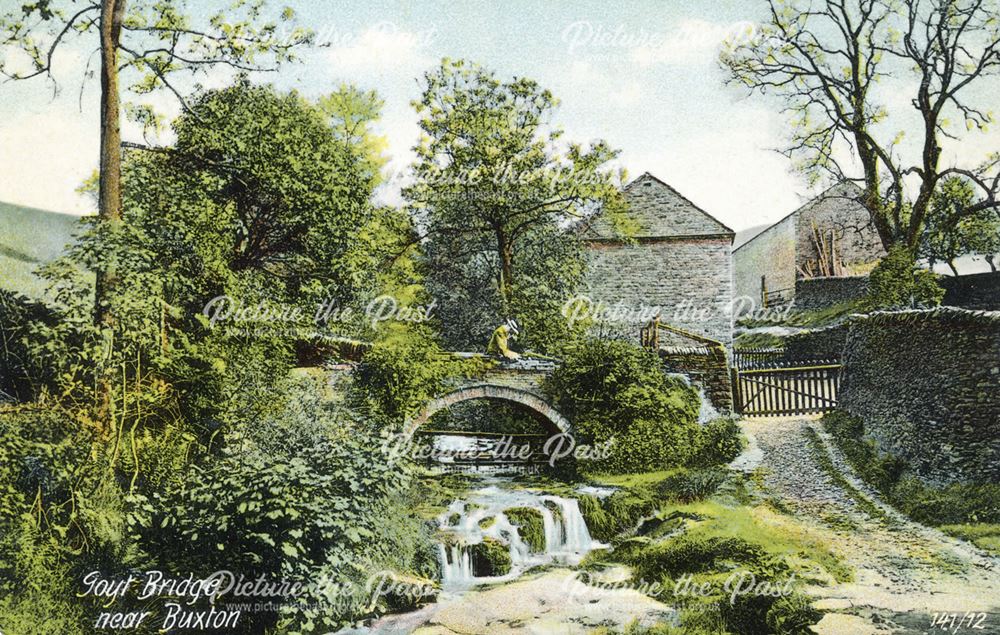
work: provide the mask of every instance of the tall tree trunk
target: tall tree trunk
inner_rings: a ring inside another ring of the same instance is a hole
[[[955,277],[959,276],[959,272],[955,266],[953,261],[948,261],[948,265],[952,272]]]
[[[101,7],[100,38],[101,62],[100,164],[98,211],[100,223],[116,225],[122,221],[120,106],[117,53],[126,0],[103,0]],[[101,269],[96,272],[95,299],[95,324],[106,331],[114,327],[114,317],[106,304],[115,280],[114,271]],[[98,408],[98,420],[103,424],[113,420],[113,402],[110,370],[99,369],[97,404]],[[111,350],[104,350],[105,361]],[[106,343],[106,349],[110,349],[110,338]]]
[[[504,317],[514,317],[509,314],[511,308],[510,304],[511,300],[513,275],[512,252],[512,247],[503,230],[498,228],[496,231],[497,247],[501,268],[500,294],[501,296],[501,309],[504,313]]]
[[[993,254],[989,254],[985,256],[986,263],[988,263],[992,272],[997,272],[997,268],[995,263]]]

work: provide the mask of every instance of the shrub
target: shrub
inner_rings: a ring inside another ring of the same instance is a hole
[[[320,578],[350,589],[362,589],[367,573],[385,570],[409,571],[425,577],[436,574],[436,563],[429,546],[430,531],[417,519],[406,513],[401,493],[410,482],[405,466],[388,461],[381,439],[338,418],[321,403],[292,398],[290,407],[281,415],[245,430],[240,443],[225,448],[221,456],[192,467],[179,486],[152,500],[161,508],[136,518],[151,553],[165,570],[208,574],[225,568],[248,576],[302,582],[310,591],[298,598],[307,605],[325,601],[323,589],[308,586]],[[308,632],[342,626],[366,613],[367,598],[360,592],[340,598],[340,602],[323,614],[293,605],[284,607],[280,615],[268,613],[248,616],[244,627],[254,632],[272,627]]]
[[[794,593],[791,595],[779,598],[772,604],[766,615],[767,632],[781,635],[806,633],[810,632],[810,627],[818,622],[822,616],[822,612],[812,607],[813,599],[800,593]]]
[[[696,450],[688,461],[688,465],[703,467],[729,463],[741,453],[744,447],[744,441],[738,424],[735,419],[725,418],[719,418],[699,428],[696,439]]]
[[[702,469],[687,471],[683,471],[669,477],[660,484],[660,492],[663,497],[669,500],[675,500],[686,503],[702,500],[714,494],[726,479],[728,475],[726,469]]]
[[[867,308],[871,310],[886,309],[900,309],[935,306],[939,305],[944,295],[944,290],[936,283],[936,276],[933,272],[919,268],[914,255],[906,246],[897,244],[891,247],[888,254],[875,268],[870,274],[866,302]]]
[[[578,344],[546,382],[545,389],[558,409],[574,423],[574,432],[586,443],[599,444],[612,439],[611,456],[592,465],[592,469],[618,473],[657,470],[682,464],[690,458],[694,450],[698,427],[699,398],[695,390],[680,379],[666,375],[657,356],[626,342],[589,339]]]
[[[421,329],[396,332],[390,337],[376,342],[357,369],[352,387],[351,402],[355,409],[366,414],[380,427],[400,428],[408,416],[412,415],[440,392],[444,381],[448,377],[474,372],[475,362],[461,362],[442,350],[430,334]]]
[[[675,579],[684,574],[692,574],[740,569],[748,570],[760,578],[772,580],[788,571],[788,566],[770,554],[762,546],[737,537],[700,537],[682,536],[669,542],[659,543],[637,553],[631,563],[634,567],[634,579],[652,581],[664,578]]]

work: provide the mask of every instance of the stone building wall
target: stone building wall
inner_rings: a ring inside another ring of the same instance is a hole
[[[923,481],[937,485],[953,482],[982,481],[1000,482],[1000,312],[977,312],[951,308],[877,314],[852,317],[846,343],[839,407],[862,419],[867,430],[882,450],[905,459]]]
[[[855,184],[844,182],[829,189],[795,213],[796,223],[795,233],[796,251],[795,267],[804,269],[819,258],[814,233],[814,226],[830,241],[831,233],[836,245],[836,252],[847,266],[869,263],[882,257],[885,253],[877,233],[871,223],[869,212],[859,200],[861,189]]]
[[[850,276],[844,277],[800,279],[795,282],[795,308],[812,310],[826,308],[839,304],[860,299],[866,295],[868,288],[868,276]]]
[[[691,238],[641,240],[635,244],[607,241],[590,242],[587,251],[587,272],[583,293],[594,302],[600,302],[610,308],[621,306],[631,321],[616,321],[600,326],[608,332],[638,342],[640,328],[659,311],[661,321],[708,337],[729,345],[732,338],[732,317],[729,311],[732,293],[731,239],[727,237],[709,238]]]
[[[753,307],[759,308],[761,304],[761,278],[764,277],[768,289],[773,290],[795,287],[795,220],[792,215],[765,230],[733,252],[734,282],[734,297],[739,298],[749,298],[753,303]],[[741,305],[749,309],[749,302],[742,302]]]
[[[795,289],[802,270],[807,270],[812,262],[813,271],[820,272],[815,264],[819,257],[813,227],[820,230],[826,240],[836,243],[836,252],[847,267],[869,263],[883,256],[884,252],[877,234],[871,225],[868,210],[858,201],[861,191],[856,185],[844,182],[832,187],[734,250],[735,296],[752,298],[758,307],[761,300],[761,277],[763,276],[768,290]],[[796,290],[796,305],[801,307]]]
[[[1000,272],[989,272],[987,273],[973,274],[954,277],[943,277],[939,279],[939,283],[946,291],[942,304],[978,310],[1000,310]]]

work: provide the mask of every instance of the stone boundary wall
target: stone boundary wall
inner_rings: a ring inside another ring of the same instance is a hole
[[[795,307],[801,309],[821,309],[862,298],[867,293],[868,285],[868,276],[851,276],[849,277],[798,279],[795,284]]]
[[[784,359],[790,361],[797,361],[821,359],[842,359],[848,332],[848,326],[845,322],[838,325],[795,333],[784,338]]]
[[[731,413],[733,409],[733,399],[728,367],[724,349],[714,348],[686,347],[688,348],[660,348],[660,356],[666,371],[683,374],[703,389],[706,397],[719,413]]]
[[[917,476],[933,486],[956,482],[1000,482],[1000,312],[980,312],[949,308],[878,313],[850,318],[840,393],[840,407],[863,420],[866,429],[881,449],[907,460]]]
[[[1000,310],[1000,271],[976,274],[964,275],[956,277],[942,277],[937,281],[946,291],[943,301],[944,305],[981,310]]]

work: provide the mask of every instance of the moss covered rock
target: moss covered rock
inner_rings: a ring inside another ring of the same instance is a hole
[[[518,533],[522,541],[526,543],[531,551],[535,553],[541,553],[545,551],[546,543],[543,516],[539,510],[527,507],[505,509],[505,515],[511,523],[518,527]]]
[[[511,570],[511,559],[508,545],[494,538],[484,537],[483,541],[469,547],[473,573],[477,577],[492,577],[506,575]]]

